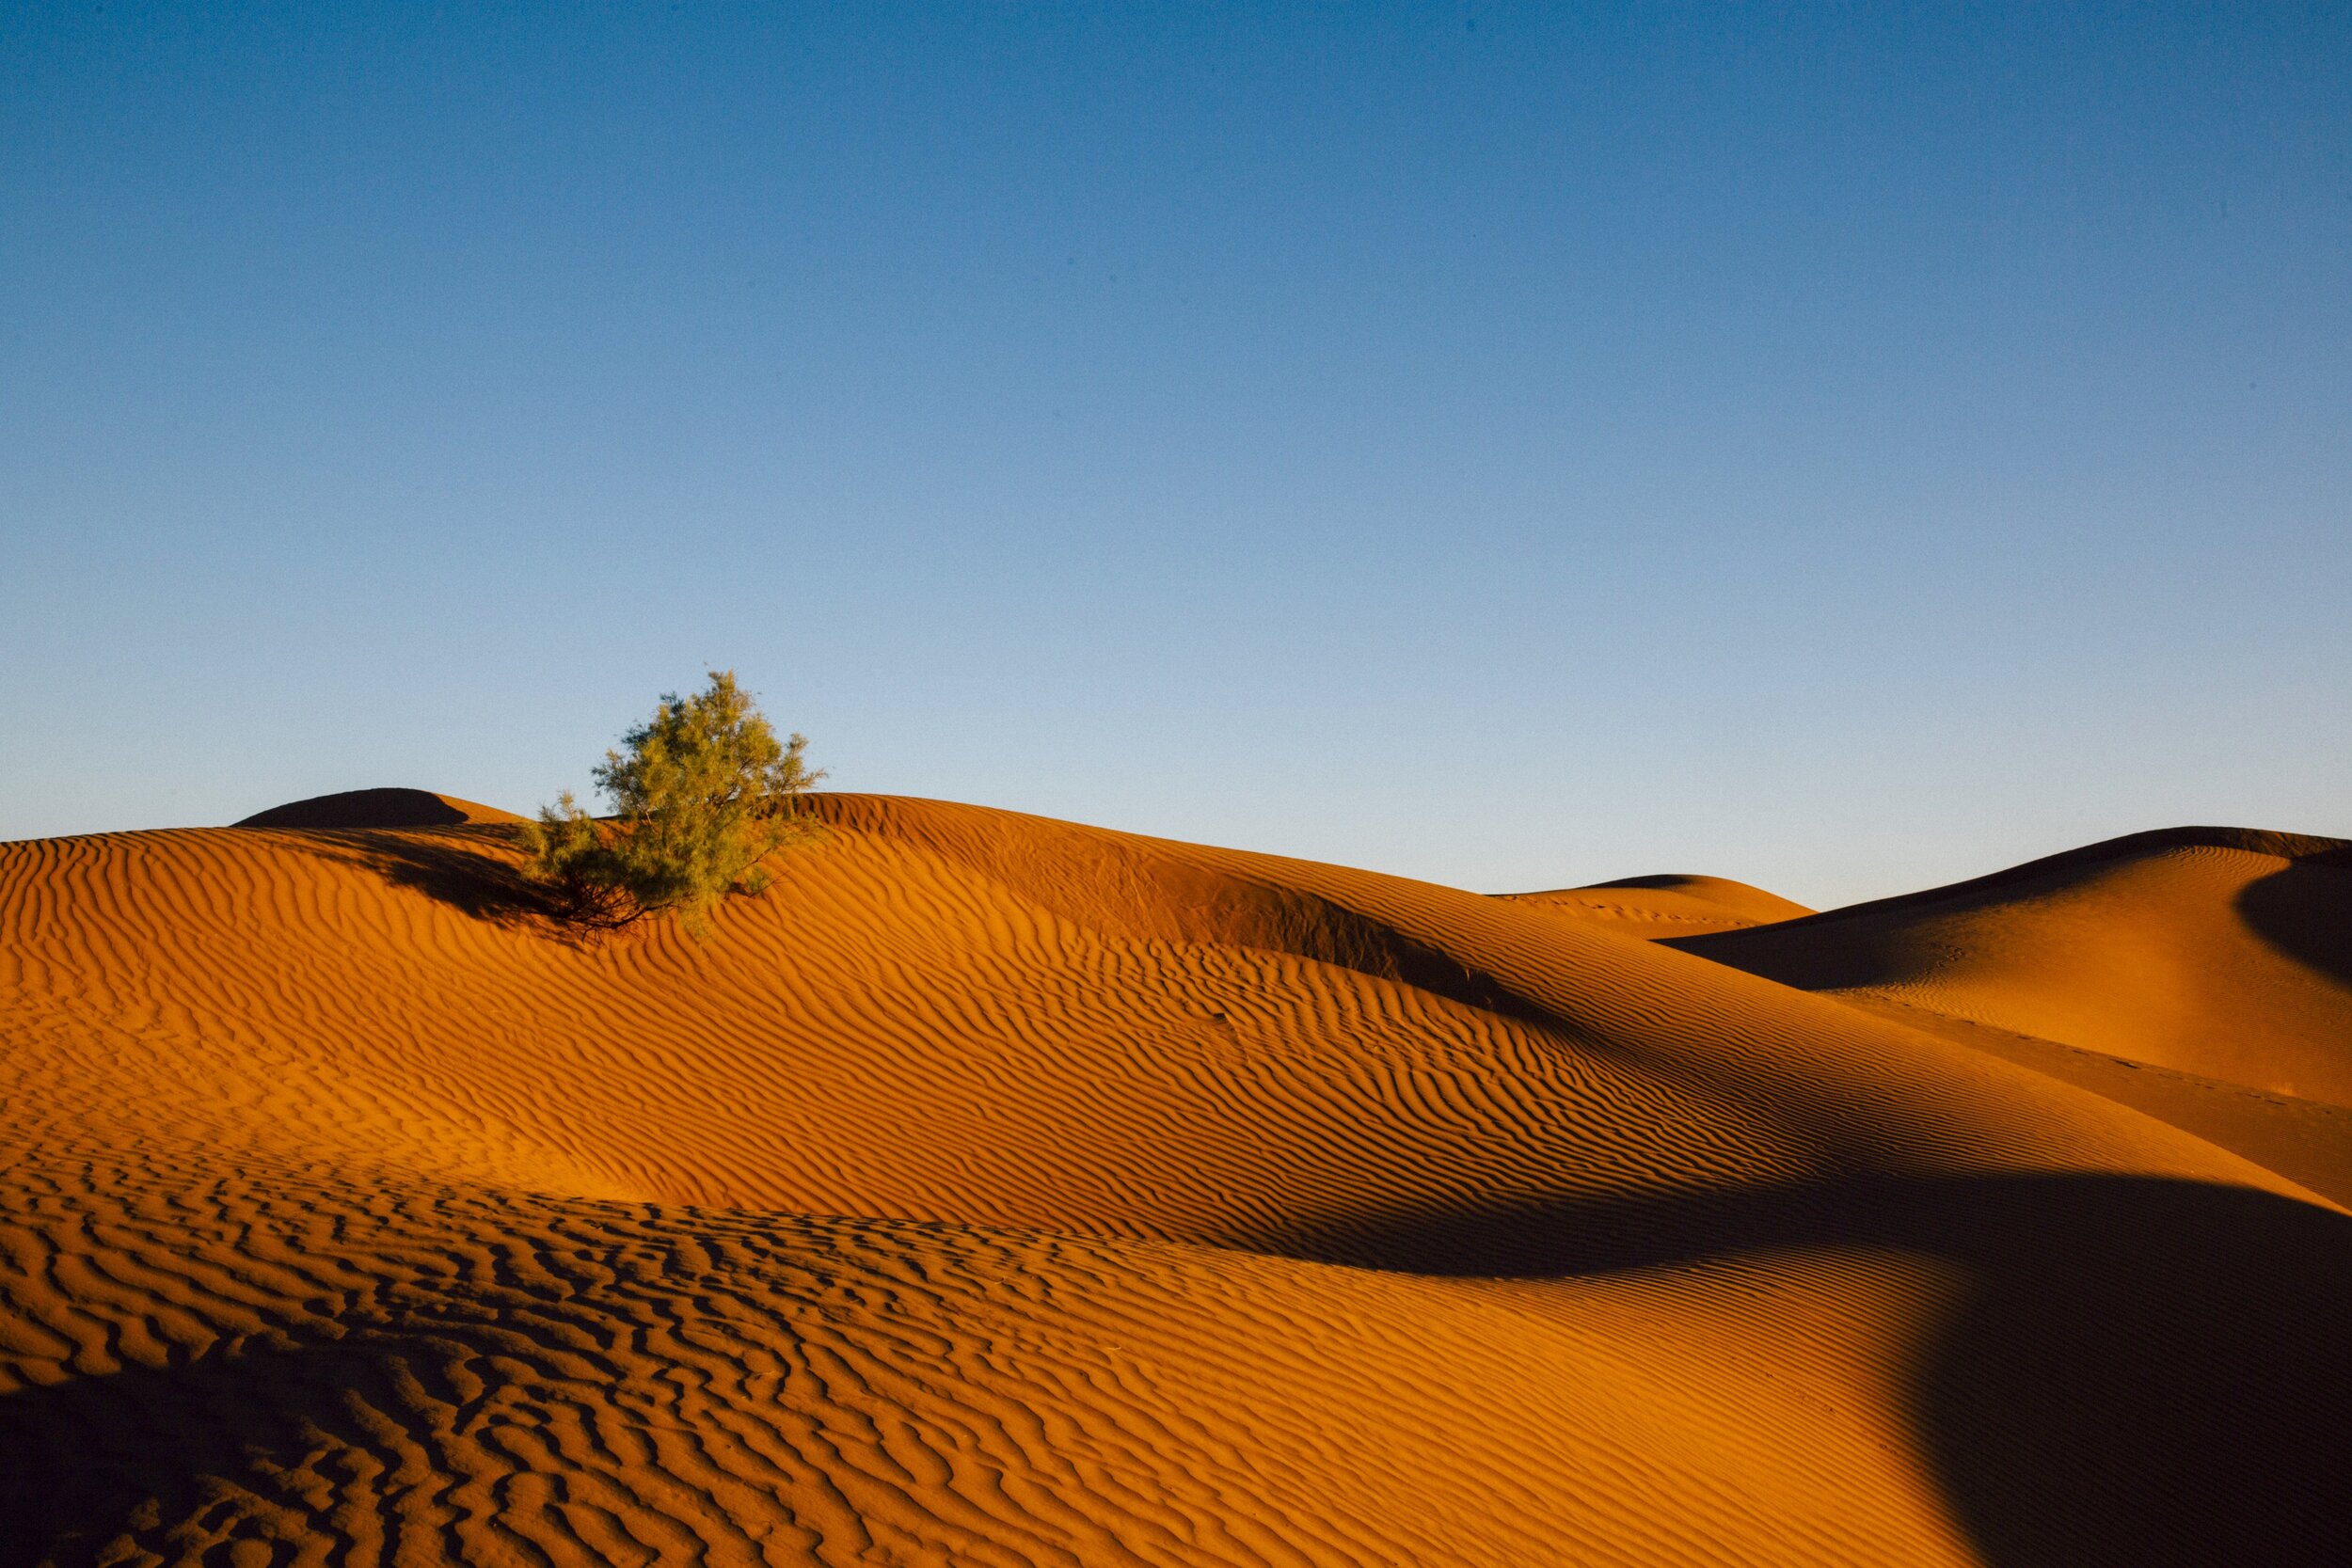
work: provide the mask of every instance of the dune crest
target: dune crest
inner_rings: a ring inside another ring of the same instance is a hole
[[[2286,1096],[2352,1106],[2352,845],[2341,840],[2232,829],[2188,828],[2130,835],[1942,888],[1831,911],[1757,930],[1702,935],[1677,944],[1707,958],[1807,990],[1899,1003],[2033,1037]]]
[[[1798,918],[1814,913],[1812,910],[1761,889],[1727,879],[1688,874],[1656,874],[1560,890],[1499,895],[1513,902],[1606,926],[1634,935],[1658,938],[1738,929]]]
[[[285,803],[240,819],[234,827],[316,830],[362,830],[441,827],[469,824],[515,823],[525,819],[516,814],[442,794],[405,787],[378,787],[335,793]]]
[[[550,926],[518,878],[510,825],[175,831],[0,845],[0,1132],[7,1136],[0,1375],[0,1533],[29,1561],[1390,1564],[2321,1561],[2352,1554],[2327,1441],[2352,1405],[2336,1306],[2352,1288],[2352,1216],[2218,1144],[1965,1043],[1530,902],[942,802],[832,795],[812,801],[831,831],[696,942],[668,925],[588,938]],[[1683,880],[1623,895],[1702,896]]]

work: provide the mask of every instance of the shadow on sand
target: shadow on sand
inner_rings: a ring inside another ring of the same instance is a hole
[[[345,1339],[261,1346],[166,1369],[134,1368],[0,1397],[0,1568],[156,1560],[246,1565],[316,1560],[323,1534],[329,1560],[464,1561],[456,1540],[432,1524],[431,1494],[452,1485],[432,1449],[427,1406],[459,1407],[465,1401],[445,1374],[453,1346],[357,1334]],[[373,1517],[358,1518],[315,1509],[289,1470],[330,1448],[354,1473],[372,1477],[379,1504]]]
[[[469,825],[424,830],[306,831],[288,838],[309,852],[340,863],[359,865],[396,886],[415,890],[474,919],[507,927],[532,927],[555,936],[577,935],[557,919],[562,910],[547,890],[527,879],[512,858],[498,851],[513,846],[513,829],[500,825]]]
[[[2246,886],[2235,900],[2239,914],[2267,942],[2295,959],[2344,985],[2352,986],[2352,850],[2335,850],[2304,858]]]
[[[1865,1246],[1935,1257],[1964,1269],[1975,1290],[1914,1371],[1912,1419],[1956,1516],[1994,1568],[2080,1568],[2084,1565],[2352,1564],[2352,1510],[2344,1506],[2345,1456],[2352,1455],[2352,1218],[2262,1192],[2152,1178],[2039,1175],[1938,1179],[1883,1178],[1623,1202],[1419,1215],[1313,1240],[1301,1250],[1350,1264],[1454,1275],[1534,1278],[1590,1275],[1766,1249]]]
[[[2352,1513],[2343,1506],[2344,1458],[2352,1450],[2352,1218],[2259,1192],[2154,1179],[2033,1175],[2014,1178],[1886,1179],[1506,1212],[1429,1213],[1321,1237],[1298,1249],[1357,1265],[1449,1275],[1530,1278],[1597,1274],[1763,1249],[1864,1246],[1935,1256],[1964,1269],[1976,1287],[1914,1370],[1912,1420],[1957,1519],[1994,1568],[2083,1568],[2087,1565],[2338,1565],[2352,1561]],[[247,1532],[271,1528],[272,1471],[335,1443],[431,1489],[435,1465],[425,1405],[466,1404],[446,1368],[456,1346],[432,1339],[372,1336],[215,1356],[167,1370],[130,1370],[0,1397],[0,1565],[89,1560],[125,1528],[203,1516]],[[421,1560],[448,1558],[454,1544],[413,1538],[399,1544]],[[315,1516],[288,1523],[358,1532],[377,1526]]]

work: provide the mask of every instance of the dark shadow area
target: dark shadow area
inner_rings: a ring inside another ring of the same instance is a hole
[[[186,1546],[170,1532],[194,1519],[226,1539],[201,1560],[228,1564],[228,1542],[268,1542],[273,1555],[233,1559],[292,1564],[303,1539],[323,1533],[333,1541],[330,1560],[376,1560],[372,1534],[384,1560],[461,1561],[455,1542],[410,1527],[404,1539],[389,1505],[363,1517],[340,1516],[283,1472],[332,1444],[347,1452],[325,1468],[337,1481],[371,1469],[384,1494],[436,1483],[413,1473],[419,1452],[433,1453],[428,1404],[453,1409],[466,1402],[447,1375],[455,1347],[361,1334],[343,1339],[246,1349],[162,1370],[136,1368],[0,1397],[0,1568],[154,1560],[109,1550],[122,1542],[177,1561]],[[350,1465],[350,1450],[374,1456],[376,1466]]]
[[[461,825],[477,820],[462,803],[422,789],[381,787],[336,793],[281,804],[235,822],[234,827],[327,831],[347,830],[426,828]]]
[[[2093,1175],[1962,1179],[1861,1178],[1820,1185],[1415,1216],[1311,1239],[1297,1251],[1356,1265],[1451,1275],[1530,1278],[1597,1274],[1767,1249],[1864,1246],[1928,1255],[1961,1266],[1976,1286],[1915,1372],[1913,1419],[1957,1516],[1995,1568],[2080,1568],[2084,1565],[2317,1565],[2352,1563],[2352,1521],[2344,1465],[2352,1453],[2352,1218],[2268,1194],[2190,1182]]]
[[[2352,847],[2307,857],[2248,885],[2235,899],[2238,912],[2261,937],[2286,955],[2338,982],[2352,987]]]

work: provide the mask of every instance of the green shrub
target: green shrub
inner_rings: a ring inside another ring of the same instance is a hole
[[[782,743],[731,672],[710,672],[708,688],[686,698],[665,693],[652,721],[627,733],[623,751],[609,751],[594,775],[615,815],[600,821],[580,806],[568,791],[523,830],[527,873],[552,892],[564,917],[584,924],[619,927],[651,914],[675,911],[697,936],[706,932],[707,912],[729,890],[756,895],[769,881],[759,863],[771,852],[821,832],[820,825],[798,812],[798,798],[826,775],[805,766],[806,738],[797,733]]]

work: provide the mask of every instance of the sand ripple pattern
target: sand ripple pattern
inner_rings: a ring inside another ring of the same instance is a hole
[[[2039,1305],[2136,1276],[2135,1225],[2241,1238],[2214,1277],[2299,1266],[2304,1292],[2334,1288],[2347,1221],[2265,1170],[2110,1102],[1936,1037],[1681,953],[1452,889],[937,803],[832,797],[830,835],[699,944],[668,930],[582,942],[551,929],[516,895],[505,829],[164,832],[0,846],[0,1563],[1287,1564],[2097,1561],[2102,1540],[2155,1562],[2165,1551],[2106,1528],[2146,1467],[2128,1453],[2002,1494],[1952,1457],[1973,1421],[2065,1436],[2063,1419],[1979,1373],[2048,1332]],[[2271,1314],[2248,1341],[2296,1377],[2269,1408],[2324,1422],[2344,1412],[2303,1320]],[[2203,1333],[2226,1304],[2198,1283],[2136,1309],[2142,1345]],[[2019,1240],[2057,1222],[2126,1242],[2046,1268]],[[2287,1554],[2337,1543],[2265,1494],[2266,1528]],[[2163,1538],[2201,1550],[2196,1518]]]

